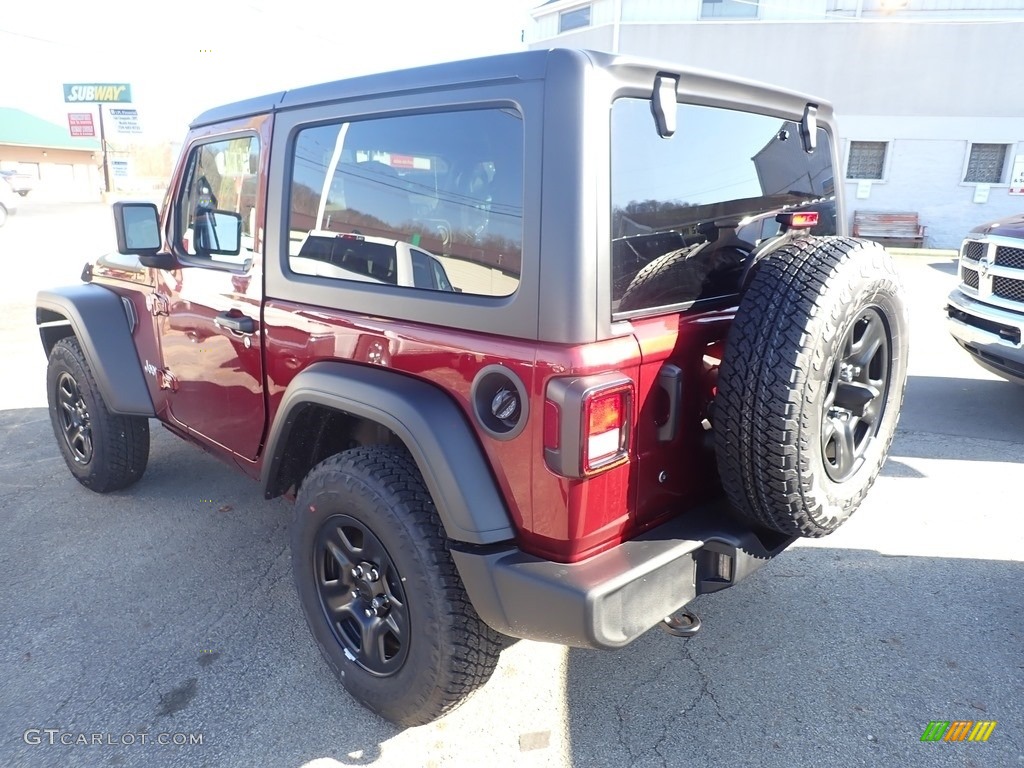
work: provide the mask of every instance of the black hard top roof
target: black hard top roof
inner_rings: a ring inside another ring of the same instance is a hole
[[[827,102],[785,90],[731,76],[638,57],[585,50],[555,48],[544,50],[533,50],[424,66],[356,77],[273,93],[213,108],[201,113],[192,123],[192,128],[265,113],[317,104],[359,99],[377,95],[440,89],[474,83],[540,80],[550,74],[553,68],[564,67],[578,68],[582,60],[595,69],[635,73],[640,70],[652,75],[658,72],[679,73],[683,79],[701,83],[702,91],[719,85],[725,91],[738,87],[748,96],[762,96],[772,102],[803,103],[810,99],[830,112]]]

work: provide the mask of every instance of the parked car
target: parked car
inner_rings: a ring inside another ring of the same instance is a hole
[[[82,273],[87,284],[39,292],[36,317],[48,362],[47,397],[56,443],[73,477],[96,493],[122,489],[141,479],[148,460],[150,418],[258,480],[266,497],[294,497],[291,543],[293,578],[314,642],[351,696],[402,726],[427,722],[449,711],[489,678],[509,637],[591,648],[620,648],[655,626],[689,637],[700,625],[687,603],[741,582],[799,538],[827,536],[854,514],[886,460],[900,412],[906,377],[907,319],[898,276],[884,248],[845,236],[836,128],[831,106],[822,99],[662,62],[555,48],[326,83],[213,109],[192,122],[162,213],[151,202],[113,205],[118,252],[138,260],[136,270],[98,262]],[[435,279],[416,274],[416,252]],[[447,289],[445,269],[463,290]]]
[[[960,249],[958,274],[961,282],[949,295],[946,309],[949,329],[953,337],[981,367],[1009,381],[1024,385],[1024,346],[1021,341],[1024,330],[1024,213],[977,226],[964,240]]]
[[[18,209],[18,198],[8,186],[0,181],[0,227],[3,227],[7,222],[10,216],[16,214]]]
[[[30,175],[11,170],[0,170],[0,175],[3,179],[14,192],[22,197],[27,196],[34,187],[34,180]]]

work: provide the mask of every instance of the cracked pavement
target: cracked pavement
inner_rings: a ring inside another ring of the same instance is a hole
[[[684,641],[655,629],[624,650],[599,653],[519,641],[505,652],[493,679],[463,707],[435,724],[402,732],[354,705],[328,672],[305,627],[292,586],[287,541],[288,503],[263,501],[256,484],[154,425],[150,465],[142,481],[127,491],[96,497],[71,480],[59,456],[44,407],[43,358],[31,321],[35,288],[77,281],[82,262],[111,244],[110,214],[101,206],[48,207],[30,203],[0,234],[0,253],[32,253],[11,261],[0,288],[0,345],[8,359],[0,385],[0,616],[0,765],[7,766],[479,766],[821,766],[1024,766],[1024,610],[1020,596],[1024,534],[1017,489],[1024,485],[1024,389],[998,380],[976,367],[945,334],[940,309],[954,279],[948,258],[916,255],[898,258],[912,306],[911,376],[901,425],[890,460],[865,505],[841,531],[823,540],[801,542],[745,583],[692,604],[704,623],[697,637]],[[25,730],[49,728],[70,734],[202,733],[202,745],[26,744]],[[985,744],[920,743],[925,724],[935,719],[997,720],[998,726]],[[31,238],[47,232],[44,249]]]

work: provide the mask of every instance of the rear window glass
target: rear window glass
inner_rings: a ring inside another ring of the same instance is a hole
[[[677,132],[667,140],[657,134],[649,100],[619,99],[612,108],[611,204],[612,208],[612,313],[620,315],[735,295],[751,250],[780,231],[775,216],[784,211],[818,211],[819,221],[812,234],[835,234],[836,218],[831,147],[827,133],[819,128],[817,149],[812,155],[804,152],[797,123],[763,115],[694,105],[677,105]]]
[[[508,296],[517,290],[522,268],[523,132],[521,115],[510,109],[481,109],[410,115],[320,125],[300,131],[294,144],[289,210],[289,266],[293,272],[320,277],[489,296]]]

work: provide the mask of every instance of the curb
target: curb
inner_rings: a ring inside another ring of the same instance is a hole
[[[955,249],[913,248],[886,247],[887,251],[894,256],[914,256],[941,259],[941,258],[954,259],[958,257],[959,251]]]

